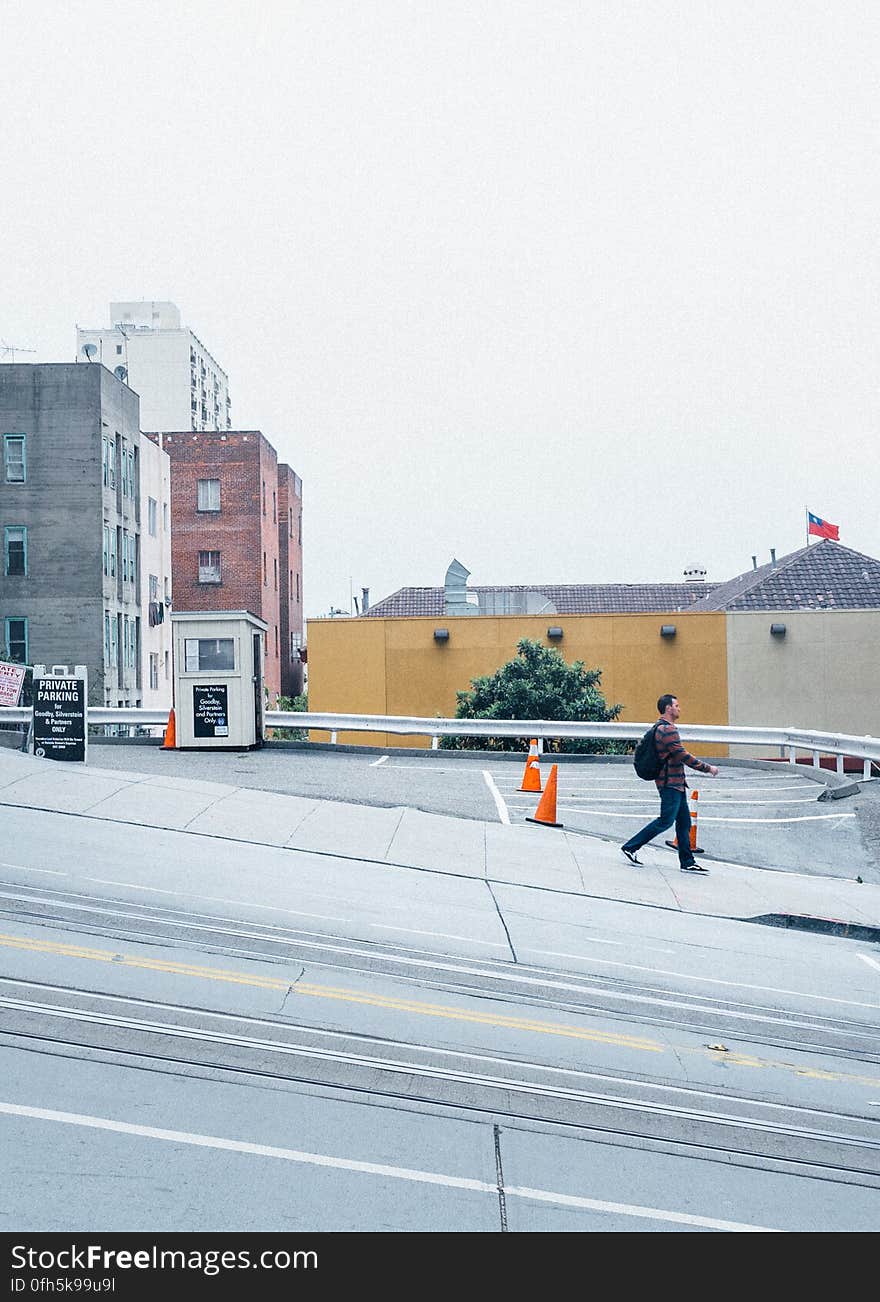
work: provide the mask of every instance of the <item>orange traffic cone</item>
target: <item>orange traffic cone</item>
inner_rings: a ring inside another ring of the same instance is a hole
[[[690,807],[691,823],[689,836],[690,844],[690,848],[693,853],[704,853],[703,848],[698,846],[697,841],[697,804],[699,796],[698,790],[692,790],[690,794],[691,798]],[[678,848],[677,836],[673,840],[666,840],[666,844],[672,848]]]
[[[556,821],[557,765],[553,764],[550,770],[546,788],[538,805],[535,815],[526,817],[526,821],[554,827],[563,827],[562,823]]]
[[[530,740],[530,748],[519,791],[534,792],[542,792],[542,786],[540,774],[537,740]]]
[[[168,723],[164,735],[163,745],[160,749],[176,749],[176,725],[174,708],[172,707],[169,713]]]

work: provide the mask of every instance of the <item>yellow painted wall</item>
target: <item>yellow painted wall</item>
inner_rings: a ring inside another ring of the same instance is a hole
[[[727,639],[724,613],[673,613],[664,615],[480,616],[450,618],[330,619],[308,621],[309,710],[316,712],[364,713],[454,718],[457,690],[469,690],[472,678],[491,673],[515,656],[517,642],[525,636],[559,648],[567,662],[582,659],[588,667],[602,669],[601,689],[608,704],[623,703],[622,721],[652,722],[656,715],[656,700],[664,691],[678,694],[682,705],[682,723],[727,724]],[[338,742],[384,746],[430,746],[430,738],[340,732]],[[563,627],[562,642],[550,643],[545,634],[550,624]],[[440,625],[449,629],[449,642],[436,644],[432,630]],[[671,640],[660,637],[660,624],[675,624],[678,633]],[[722,753],[723,747],[694,745],[695,753]],[[312,740],[328,740],[328,734],[312,732]]]

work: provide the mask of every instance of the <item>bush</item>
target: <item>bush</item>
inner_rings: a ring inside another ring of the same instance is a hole
[[[275,709],[280,711],[293,712],[308,712],[308,699],[307,692],[293,697],[286,696],[279,694],[276,698]],[[282,727],[274,727],[267,730],[267,735],[274,739],[282,740],[303,741],[307,740],[307,730]]]
[[[537,640],[523,639],[517,644],[517,656],[490,675],[473,679],[471,690],[457,692],[456,719],[522,719],[603,722],[617,720],[623,704],[608,706],[600,690],[601,669],[589,669],[582,660],[569,665],[557,648],[546,648]],[[549,738],[544,741],[545,750],[558,753],[623,754],[630,748],[626,741],[575,738],[555,739]],[[445,749],[512,751],[528,750],[529,738],[449,736],[441,738],[440,746]]]

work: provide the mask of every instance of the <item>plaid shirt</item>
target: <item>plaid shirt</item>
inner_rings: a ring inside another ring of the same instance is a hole
[[[656,781],[657,788],[661,790],[667,786],[683,791],[687,788],[684,770],[685,765],[702,772],[710,772],[710,765],[687,752],[683,746],[676,726],[661,718],[656,729],[655,735],[657,752],[661,763],[668,760],[667,764]]]

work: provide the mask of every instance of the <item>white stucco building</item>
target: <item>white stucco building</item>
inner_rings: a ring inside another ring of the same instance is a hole
[[[141,696],[143,708],[170,708],[172,701],[171,574],[170,479],[170,460],[167,453],[144,437],[140,446],[140,506]]]
[[[141,430],[226,430],[232,427],[227,374],[191,330],[181,325],[179,308],[172,302],[138,301],[110,303],[111,327],[94,329],[77,328],[76,360],[80,363],[100,362],[139,395]]]

